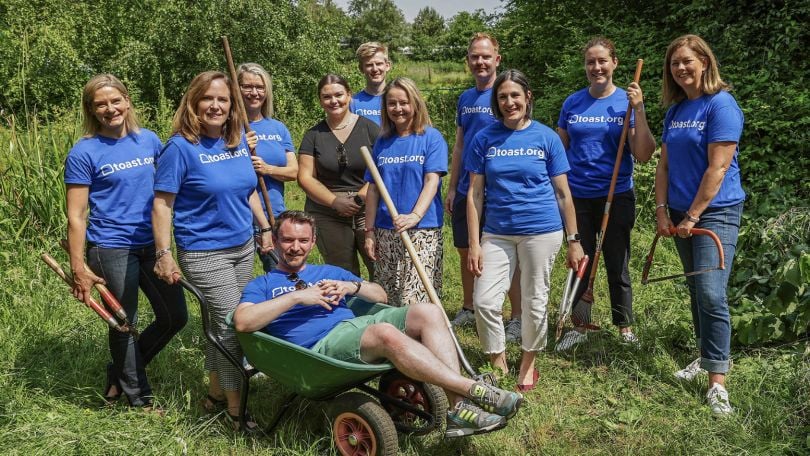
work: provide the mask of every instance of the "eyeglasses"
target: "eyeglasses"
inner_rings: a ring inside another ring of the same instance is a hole
[[[337,147],[338,161],[338,165],[341,167],[347,167],[348,165],[348,159],[347,154],[345,148],[343,144],[339,144]]]
[[[294,283],[295,290],[300,290],[308,288],[308,286],[307,282],[300,278],[297,273],[292,273],[287,275],[287,280]]]
[[[264,94],[266,90],[266,87],[262,85],[263,86],[255,85],[250,85],[246,84],[244,85],[240,85],[241,91],[246,94],[247,94],[251,93],[254,89],[258,94]]]

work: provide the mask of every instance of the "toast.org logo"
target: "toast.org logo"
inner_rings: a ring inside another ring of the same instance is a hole
[[[234,151],[233,153],[223,152],[216,154],[199,154],[199,158],[202,164],[207,164],[214,163],[229,160],[240,157],[249,157],[249,153],[246,148],[242,148]]]
[[[142,166],[151,165],[155,162],[153,157],[145,157],[117,163],[105,164],[100,167],[101,175],[103,176],[107,176],[119,171],[130,169]]]

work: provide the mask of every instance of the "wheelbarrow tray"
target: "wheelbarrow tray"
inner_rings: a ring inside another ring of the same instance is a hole
[[[331,398],[356,385],[362,384],[381,374],[394,368],[390,363],[370,364],[351,363],[334,359],[275,337],[261,331],[249,333],[236,333],[245,356],[254,367],[280,383],[286,388],[303,397],[315,400],[323,400]],[[374,314],[390,306],[377,303],[373,303],[354,297],[347,301],[347,306],[358,316]],[[232,325],[232,313],[227,317],[227,324]]]

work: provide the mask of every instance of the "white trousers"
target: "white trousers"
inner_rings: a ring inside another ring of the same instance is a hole
[[[483,260],[481,277],[475,278],[473,296],[477,328],[483,351],[487,354],[497,354],[505,351],[505,336],[502,315],[503,304],[514,273],[519,263],[521,272],[520,283],[522,302],[521,324],[522,350],[527,351],[539,351],[545,348],[547,336],[547,306],[551,269],[562,243],[563,235],[561,231],[536,235],[498,235],[484,232],[482,237],[481,246]]]

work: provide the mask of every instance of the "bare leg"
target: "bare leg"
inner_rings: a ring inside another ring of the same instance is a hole
[[[503,376],[509,372],[509,370],[507,365],[505,352],[494,354],[490,354],[490,362],[493,367],[500,370]]]
[[[517,379],[517,383],[520,385],[528,385],[533,383],[534,364],[535,362],[537,352],[531,351],[523,351],[521,360],[519,373]]]
[[[714,384],[718,384],[724,387],[725,385],[725,379],[726,375],[722,373],[719,373],[709,372],[708,376],[709,378],[709,388],[711,388]]]

